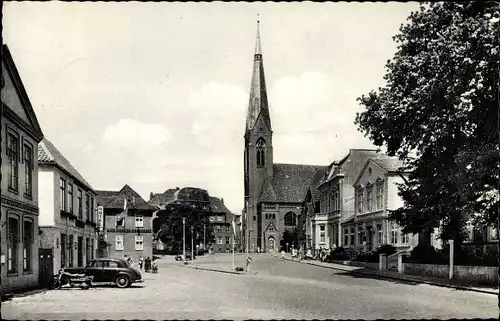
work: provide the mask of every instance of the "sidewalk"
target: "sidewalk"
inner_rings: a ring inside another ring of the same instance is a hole
[[[325,268],[327,268],[344,271],[354,275],[356,274],[370,277],[390,279],[420,283],[469,291],[479,292],[498,295],[498,288],[494,288],[490,286],[482,286],[466,284],[458,280],[450,280],[423,276],[407,275],[392,271],[382,271],[369,269],[361,267],[357,267],[313,260],[306,260],[300,261],[296,260],[292,260],[291,255],[287,254],[285,256],[285,260],[303,264],[307,264]],[[279,255],[273,255],[278,258],[282,257]]]

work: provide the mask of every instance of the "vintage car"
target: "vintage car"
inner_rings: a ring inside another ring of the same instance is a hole
[[[84,274],[89,276],[93,276],[92,284],[99,283],[115,283],[117,287],[122,288],[128,287],[134,283],[139,283],[143,282],[140,272],[132,267],[123,259],[109,258],[97,258],[91,260],[86,267],[69,267],[64,269],[65,272],[76,274]]]
[[[183,258],[183,254],[181,253],[177,255],[176,254],[175,260],[178,261],[183,261],[192,260],[192,256],[191,252],[188,252],[187,250],[185,260]]]

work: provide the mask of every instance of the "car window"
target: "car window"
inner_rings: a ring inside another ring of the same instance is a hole
[[[98,268],[102,268],[104,266],[104,262],[100,261],[92,261],[91,263],[90,261],[89,267]]]
[[[107,265],[106,263],[106,267],[115,268],[119,267],[118,266],[117,262],[113,261],[106,261]]]

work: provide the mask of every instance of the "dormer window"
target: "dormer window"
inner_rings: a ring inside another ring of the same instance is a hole
[[[264,167],[265,165],[265,142],[263,138],[259,138],[257,141],[256,146],[257,150],[256,154],[257,158],[257,167]]]

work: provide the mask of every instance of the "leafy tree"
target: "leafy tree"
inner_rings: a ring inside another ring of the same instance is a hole
[[[378,146],[386,145],[388,154],[404,160],[405,182],[399,185],[399,193],[405,205],[393,212],[390,217],[403,227],[404,232],[418,233],[422,231],[430,231],[441,224],[440,239],[453,239],[460,245],[464,237],[464,224],[472,213],[478,213],[475,218],[478,223],[498,225],[499,151],[498,130],[499,118],[499,4],[494,2],[469,2],[423,3],[419,11],[411,13],[406,24],[400,26],[400,33],[393,38],[398,45],[396,54],[386,65],[385,86],[357,99],[366,110],[356,115],[355,125]]]
[[[298,237],[297,229],[292,229],[294,230],[287,230],[284,232],[280,243],[282,250],[287,250],[287,243],[288,245],[288,250],[292,249],[292,246],[298,249],[299,238]]]
[[[177,202],[166,205],[168,206],[165,209],[158,212],[157,217],[154,221],[153,225],[153,229],[156,234],[156,238],[162,241],[166,247],[181,250],[183,243],[183,217],[186,218],[185,230],[186,240],[186,248],[190,248],[192,235],[191,230],[193,226],[194,244],[200,244],[204,242],[204,237],[206,237],[206,246],[214,241],[214,233],[212,225],[209,220],[210,212],[205,210],[195,203]]]

